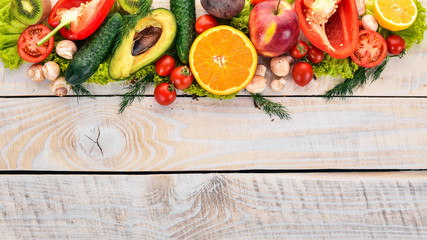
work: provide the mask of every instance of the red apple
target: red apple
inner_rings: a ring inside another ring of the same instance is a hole
[[[273,1],[264,1],[256,5],[250,14],[249,23],[249,28],[251,40],[257,50],[258,54],[265,57],[274,57],[282,55],[291,49],[296,44],[300,31],[299,23],[297,13],[289,3],[285,1]]]

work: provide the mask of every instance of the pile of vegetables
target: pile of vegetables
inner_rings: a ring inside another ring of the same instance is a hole
[[[127,1],[103,0],[98,1],[76,0],[60,0],[52,7],[49,0],[29,0],[37,12],[27,12],[20,0],[0,0],[0,58],[7,68],[14,70],[26,61],[34,63],[27,72],[33,81],[40,82],[46,79],[50,81],[51,91],[58,96],[64,96],[72,90],[77,94],[92,96],[81,84],[86,82],[104,85],[113,81],[126,80],[128,92],[123,97],[119,112],[123,112],[128,105],[143,96],[148,85],[155,85],[154,97],[160,105],[169,105],[174,102],[178,89],[195,97],[208,97],[218,99],[229,99],[235,97],[239,92],[228,95],[216,95],[202,88],[195,80],[189,65],[189,52],[196,37],[211,28],[220,25],[229,25],[249,36],[259,55],[271,59],[269,68],[276,77],[270,81],[264,78],[268,67],[259,64],[252,80],[246,87],[257,105],[270,115],[285,119],[289,118],[286,108],[263,97],[262,93],[269,85],[272,90],[278,92],[282,91],[287,81],[284,77],[291,73],[293,81],[301,87],[308,85],[317,76],[341,77],[343,81],[325,94],[325,98],[342,97],[352,94],[353,90],[370,81],[375,81],[385,68],[390,57],[403,57],[405,51],[422,42],[427,29],[425,9],[418,0],[414,0],[418,12],[415,21],[404,30],[387,29],[379,24],[375,16],[374,0],[296,0],[292,7],[293,0],[282,1],[250,0],[201,0],[202,7],[209,13],[196,19],[194,0],[170,0],[170,10],[162,9],[150,10],[152,0]],[[376,38],[381,45],[369,46],[378,52],[376,59],[365,57],[366,45],[362,44],[368,38]],[[301,29],[308,41],[297,40]],[[275,14],[271,17],[264,15],[264,10]],[[270,28],[272,22],[280,28]],[[279,31],[289,31],[286,36]]]

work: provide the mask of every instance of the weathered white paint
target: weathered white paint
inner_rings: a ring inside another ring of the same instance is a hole
[[[110,97],[95,100],[81,99],[78,103],[75,98],[24,98],[0,99],[0,169],[96,170],[203,170],[232,169],[293,169],[358,168],[362,169],[391,168],[407,169],[427,167],[427,100],[421,99],[354,98],[346,101],[336,100],[328,102],[320,98],[271,98],[289,107],[293,119],[288,121],[272,119],[254,107],[252,98],[242,97],[219,104],[215,100],[205,99],[178,98],[173,106],[161,107],[150,97],[132,105],[121,115],[117,114],[120,97]]]
[[[3,239],[193,239],[424,239],[427,234],[425,215],[427,209],[426,174],[421,172],[401,173],[390,173],[353,174],[349,173],[333,174],[233,174],[117,176],[75,175],[40,175],[0,175],[0,233]]]

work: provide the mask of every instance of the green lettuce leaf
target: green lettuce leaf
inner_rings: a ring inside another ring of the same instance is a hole
[[[325,58],[324,59],[321,63],[312,65],[313,69],[313,73],[317,76],[325,76],[329,75],[333,77],[339,77],[345,79],[349,78],[353,78],[353,75],[355,71],[359,68],[357,64],[356,64],[348,58],[342,59],[336,59],[327,54],[325,54]]]
[[[26,26],[15,19],[13,15],[10,11],[10,1],[0,0],[0,60],[4,63],[6,68],[13,70],[18,68],[24,61],[19,55],[18,52],[17,45],[20,34],[25,30]]]
[[[213,94],[209,92],[204,89],[195,81],[188,88],[183,90],[184,93],[194,95],[200,97],[207,97],[215,99],[223,99],[221,100],[231,99],[235,97],[238,93],[238,92],[233,94],[227,95],[219,95]]]
[[[236,17],[232,18],[229,24],[231,26],[237,29],[246,34],[249,34],[249,15],[253,7],[252,6],[249,0],[245,0],[245,5],[243,9]]]

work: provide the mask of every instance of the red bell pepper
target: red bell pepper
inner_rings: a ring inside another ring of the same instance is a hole
[[[300,26],[303,32],[310,42],[318,48],[324,51],[333,57],[340,59],[348,57],[354,52],[358,43],[358,37],[359,33],[357,8],[355,0],[296,0],[295,5],[295,9],[298,15],[300,22]]]
[[[59,29],[63,37],[70,40],[81,40],[86,38],[96,31],[102,23],[108,14],[115,1],[116,0],[59,0],[53,8],[48,18],[48,21],[51,26],[55,28],[51,33],[49,37],[55,34]],[[43,44],[44,40],[43,38],[38,44]],[[47,35],[45,38],[49,39]]]

